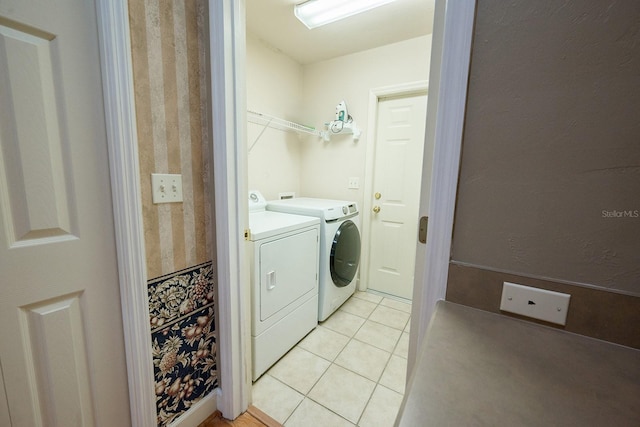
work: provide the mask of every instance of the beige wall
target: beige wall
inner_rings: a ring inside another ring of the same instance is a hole
[[[247,95],[247,109],[291,121],[305,123],[302,108],[302,100],[303,70],[300,64],[249,33],[247,39],[246,73]],[[279,192],[292,191],[299,195],[301,177],[300,159],[301,147],[308,142],[304,137],[300,138],[296,133],[268,127],[265,129],[264,125],[247,122],[247,149],[251,148],[248,154],[248,185],[250,190],[257,189],[268,199],[277,199]]]
[[[297,195],[337,199],[354,200],[362,204],[365,175],[366,147],[370,140],[367,134],[369,91],[374,88],[428,79],[431,36],[425,36],[309,65],[301,66],[290,58],[259,41],[249,33],[247,43],[247,103],[249,108],[324,130],[324,123],[334,119],[336,105],[344,98],[354,119],[364,132],[358,143],[347,135],[334,135],[330,142],[323,142],[320,138],[267,129],[249,155],[249,187],[261,190],[267,199],[277,198],[278,192],[295,191]],[[252,144],[263,127],[248,123],[248,145]],[[347,190],[348,178],[353,176],[360,177],[361,190]]]
[[[207,178],[206,131],[206,48],[204,1],[153,1],[131,0],[129,4],[138,135],[142,198],[148,277],[153,278],[180,270],[210,260],[207,226],[210,222],[205,182]],[[151,198],[151,173],[167,173],[182,174],[184,202],[154,205]]]
[[[302,175],[302,195],[343,200],[354,200],[363,205],[367,145],[371,143],[372,137],[367,134],[369,101],[369,90],[376,88],[428,79],[430,60],[431,35],[428,35],[341,57],[304,66],[304,93],[303,97],[304,109],[308,121],[317,127],[323,127],[324,123],[334,119],[336,105],[342,100],[346,101],[349,113],[357,124],[363,131],[362,137],[356,143],[350,135],[334,135],[329,143],[316,140],[304,145],[301,159]],[[359,190],[348,189],[348,177],[359,177],[361,185]]]
[[[567,328],[577,331],[590,330],[590,334],[634,346],[639,345],[637,324],[640,301],[640,106],[640,45],[637,34],[640,2],[571,2],[559,7],[556,1],[532,2],[521,0],[506,5],[496,0],[479,1],[473,46],[453,242],[452,269],[447,298],[497,310],[502,279],[573,293]],[[614,306],[609,306],[600,291],[584,292],[575,286],[601,289],[622,295]],[[469,287],[485,288],[474,302]],[[620,330],[598,335],[613,325]]]

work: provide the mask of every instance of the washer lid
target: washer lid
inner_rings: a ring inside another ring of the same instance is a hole
[[[291,231],[319,224],[319,219],[314,217],[267,211],[258,211],[256,212],[251,212],[249,216],[250,236],[250,241],[256,241]]]

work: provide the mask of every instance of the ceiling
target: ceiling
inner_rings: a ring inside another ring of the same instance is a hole
[[[425,35],[432,33],[434,4],[435,0],[399,0],[352,17],[310,30],[294,17],[294,5],[304,0],[246,0],[246,22],[247,30],[258,38],[302,64],[308,64],[360,51]]]

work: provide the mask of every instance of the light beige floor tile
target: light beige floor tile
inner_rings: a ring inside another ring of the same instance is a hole
[[[303,401],[289,418],[285,424],[285,427],[307,427],[311,426],[318,427],[352,427],[355,425],[350,422],[311,400],[307,398],[303,400]]]
[[[410,318],[408,322],[407,321],[407,326],[405,327],[404,332],[409,333],[410,333],[410,325],[411,323]]]
[[[365,319],[355,315],[338,310],[331,315],[328,319],[324,321],[321,325],[334,331],[352,338],[365,321]]]
[[[377,306],[377,304],[361,299],[355,298],[349,298],[340,308],[340,310],[365,318],[369,317],[369,316]]]
[[[356,423],[361,415],[375,387],[375,383],[363,377],[334,364],[333,363],[312,389],[308,396],[310,398],[334,412],[352,422]]]
[[[393,352],[393,354],[401,357],[406,359],[408,357],[409,335],[410,334],[402,332],[402,335],[399,340],[396,347]]]
[[[296,391],[265,373],[253,386],[252,391],[252,404],[282,424],[293,412],[303,399],[305,397]]]
[[[378,385],[374,391],[368,404],[358,424],[361,427],[391,427],[393,426],[403,398],[402,395],[385,387]]]
[[[399,393],[404,394],[406,380],[407,364],[407,360],[396,355],[392,355],[380,379],[379,384],[387,387]]]
[[[370,316],[369,319],[370,320],[389,326],[396,329],[403,330],[405,327],[409,318],[409,313],[401,311],[385,306],[379,305]]]
[[[319,326],[306,337],[296,346],[313,353],[330,361],[333,361],[342,350],[349,340],[347,336],[321,326]]]
[[[306,395],[309,391],[330,365],[330,362],[306,350],[300,348],[294,347],[279,361],[267,373],[277,379],[301,393]]]
[[[354,337],[356,339],[372,345],[388,352],[393,352],[398,340],[402,333],[400,330],[389,327],[379,323],[367,320],[358,331]]]
[[[391,353],[372,346],[354,339],[349,342],[345,348],[336,359],[334,363],[347,369],[363,376],[373,381],[378,381],[387,364]]]
[[[366,292],[364,292],[356,291],[353,296],[353,297],[365,300],[374,303],[378,303],[382,300],[381,296]]]
[[[379,305],[381,305],[393,308],[407,313],[411,313],[411,305],[412,304],[403,302],[388,298],[383,298]]]

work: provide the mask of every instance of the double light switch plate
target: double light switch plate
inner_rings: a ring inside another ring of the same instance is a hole
[[[164,203],[181,202],[183,201],[182,183],[182,174],[154,174],[151,175],[152,181],[152,200],[154,204]]]

